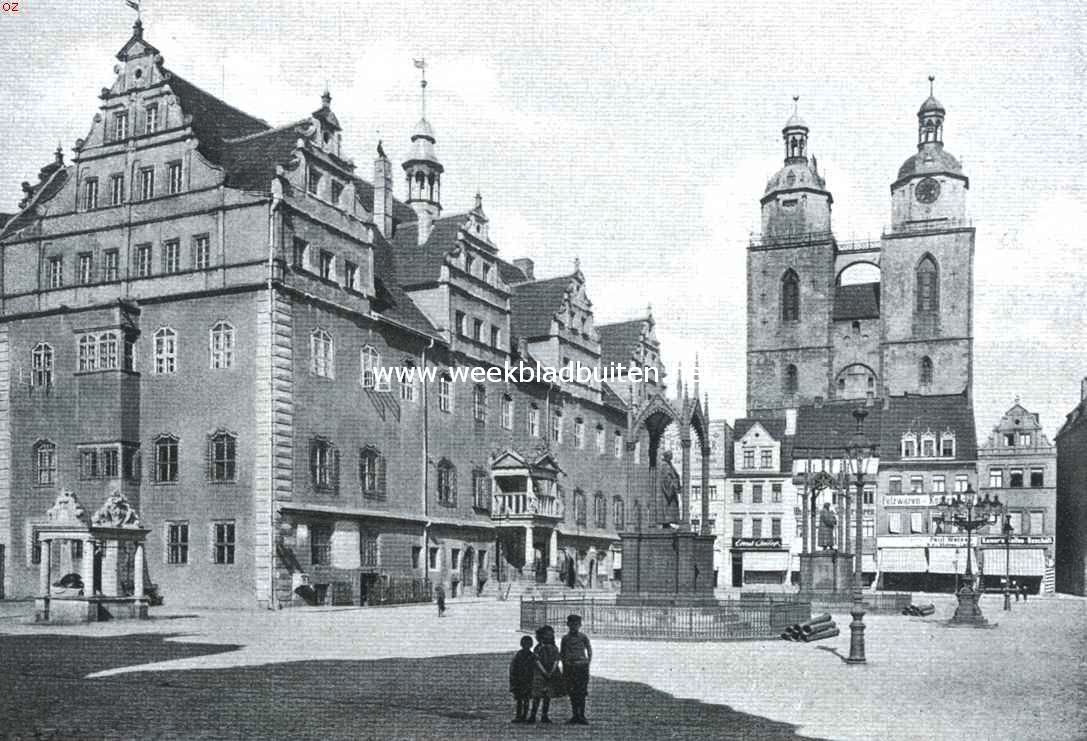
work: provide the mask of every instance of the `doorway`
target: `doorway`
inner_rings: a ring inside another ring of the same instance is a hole
[[[467,547],[462,558],[461,569],[461,579],[462,587],[465,593],[470,595],[473,582],[475,555],[475,550],[471,547]]]
[[[743,556],[742,552],[735,552],[731,554],[732,562],[732,586],[738,588],[743,586]]]

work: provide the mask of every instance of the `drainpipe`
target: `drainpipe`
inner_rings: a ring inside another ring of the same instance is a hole
[[[275,417],[274,412],[269,417],[268,442],[270,454],[269,469],[269,530],[270,540],[269,609],[275,609],[279,607],[276,591],[276,540],[277,534],[275,530],[276,508],[275,486],[274,433]],[[269,211],[268,237],[269,241],[268,249],[267,292],[269,317],[270,351],[275,338],[274,323],[274,279],[276,244],[276,233],[275,226],[276,212],[282,201],[282,190],[278,177],[272,180],[272,199]],[[269,362],[269,389],[274,388],[274,363]],[[274,393],[268,403],[273,403]]]
[[[420,555],[424,572],[424,581],[429,583],[429,531],[430,527],[428,494],[429,488],[429,402],[428,385],[425,378],[425,370],[427,366],[427,352],[435,346],[435,337],[430,337],[428,345],[422,350],[420,358],[420,371],[423,375],[421,382],[421,399],[423,410],[423,444],[422,467],[422,500],[424,521],[422,537],[422,549]]]

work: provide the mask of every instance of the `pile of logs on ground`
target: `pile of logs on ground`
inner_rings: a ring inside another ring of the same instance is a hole
[[[783,640],[798,642],[811,642],[834,637],[840,635],[840,630],[829,613],[825,613],[813,617],[806,622],[794,624],[786,628],[780,635]]]
[[[903,615],[909,616],[924,617],[932,615],[935,613],[935,605],[931,603],[927,605],[917,605],[911,604],[906,607],[902,612]]]

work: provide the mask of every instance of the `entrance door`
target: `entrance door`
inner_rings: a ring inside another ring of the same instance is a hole
[[[588,562],[588,584],[589,588],[594,588],[598,586],[597,581],[597,571],[598,561],[594,558],[590,558]]]
[[[743,583],[743,569],[742,552],[732,553],[732,587],[742,587]]]
[[[471,595],[471,590],[473,579],[475,552],[472,547],[468,547],[465,552],[462,558],[461,569],[461,576],[462,588],[466,594]]]

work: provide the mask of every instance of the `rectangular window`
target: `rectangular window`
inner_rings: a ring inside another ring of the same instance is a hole
[[[604,455],[606,451],[606,438],[604,429],[601,425],[596,428],[596,450],[599,455]]]
[[[889,490],[888,494],[895,495],[900,495],[902,492],[902,479],[898,476],[889,478],[888,482]]]
[[[874,504],[875,498],[875,491],[874,487],[865,486],[863,490],[862,495],[863,504],[868,505]]]
[[[772,503],[782,503],[782,483],[772,483]]]
[[[119,451],[115,448],[104,448],[99,451],[99,472],[102,477],[109,479],[115,479],[119,477]]]
[[[902,532],[901,513],[897,512],[892,512],[887,514],[888,533],[893,534],[899,534]]]
[[[79,256],[79,273],[78,278],[80,284],[87,285],[94,282],[93,259],[92,253],[81,253]]]
[[[583,420],[577,419],[574,424],[574,442],[577,449],[584,449],[584,441],[585,433],[584,435],[585,426]]]
[[[718,489],[716,485],[709,485],[709,498],[712,500],[717,500],[718,498],[717,493],[718,495]]]
[[[503,395],[501,403],[501,423],[503,428],[509,430],[513,430],[514,420],[514,403],[512,397],[508,395]]]
[[[540,437],[540,410],[535,404],[531,404],[527,418],[528,422],[528,432],[531,437]]]
[[[870,538],[875,536],[875,517],[864,516],[862,522],[862,536],[866,538]]]
[[[756,504],[763,503],[763,484],[758,483],[752,485],[752,503]]]
[[[989,488],[1003,488],[1003,470],[998,468],[989,468]]]
[[[912,533],[925,533],[923,513],[919,512],[910,512],[910,528]]]
[[[350,290],[357,290],[357,276],[358,268],[356,264],[349,261],[344,261],[344,287]]]
[[[136,245],[136,273],[138,277],[149,277],[152,273],[152,246],[149,244]]]
[[[932,478],[932,492],[936,494],[942,494],[946,492],[945,483],[945,475],[934,475]]]
[[[171,374],[176,372],[177,362],[177,333],[168,328],[161,328],[155,332],[152,338],[153,342],[154,374]]]
[[[292,263],[295,268],[304,269],[306,266],[306,258],[308,245],[307,242],[299,238],[295,237],[292,244]]]
[[[234,436],[224,433],[217,433],[209,439],[209,479],[214,482],[231,482],[235,480],[236,470],[236,442]]]
[[[551,426],[551,438],[554,443],[561,444],[563,436],[562,416],[560,412],[556,411],[552,413]]]
[[[35,449],[36,480],[38,485],[44,486],[53,485],[56,480],[57,469],[56,454],[56,447],[51,443],[39,443]]]
[[[1039,511],[1035,511],[1029,513],[1030,533],[1036,535],[1040,535],[1044,533],[1044,512]]]
[[[927,438],[922,440],[922,455],[926,457],[935,457],[935,440],[933,439]]]
[[[84,210],[92,210],[97,208],[98,204],[98,178],[87,178],[84,182],[84,195],[83,202]]]
[[[210,241],[208,235],[198,235],[193,238],[193,261],[194,269],[199,270],[206,270],[210,265]]]
[[[413,569],[419,569],[422,550],[422,546],[411,546],[411,563]]]
[[[951,437],[945,437],[941,439],[941,457],[954,457],[955,453],[955,440]]]
[[[50,288],[59,288],[63,287],[63,258],[60,256],[49,258],[48,269],[48,284]]]
[[[174,438],[159,438],[155,444],[155,480],[159,482],[176,482],[178,478],[178,441]]]
[[[1018,443],[1021,446],[1026,447],[1030,447],[1032,443],[1032,437],[1031,433],[1023,432],[1019,434]]]
[[[743,491],[744,489],[743,484],[733,484],[733,503],[743,503]]]
[[[903,450],[902,457],[916,457],[916,442],[913,440],[904,440],[902,443]]]
[[[1003,437],[1005,446],[1015,446],[1015,440],[1016,438],[1015,433],[1005,433]]]
[[[782,535],[782,522],[781,518],[771,518],[771,537],[776,538],[780,538]]]
[[[84,450],[80,452],[80,479],[93,479],[98,477],[98,458],[96,450]]]
[[[181,192],[183,188],[183,177],[182,164],[179,160],[167,164],[168,172],[168,192],[171,194],[177,194]]]
[[[486,511],[490,511],[491,507],[491,479],[485,471],[478,470],[473,473],[473,506],[477,509]]]
[[[622,459],[623,449],[623,441],[621,433],[617,430],[614,437],[614,457],[618,459]]]
[[[322,177],[320,173],[311,169],[309,173],[307,184],[308,192],[314,195],[318,195]]]
[[[164,241],[162,251],[163,273],[168,274],[176,273],[180,271],[180,241],[176,239]]]
[[[501,335],[499,327],[491,325],[490,330],[490,344],[492,348],[499,349],[501,341]]]
[[[167,534],[167,563],[172,564],[188,564],[189,536],[189,522],[166,522]]]
[[[479,319],[474,319],[473,326],[473,339],[477,342],[483,343],[483,330],[484,322]]]
[[[1045,486],[1045,476],[1043,467],[1032,467],[1030,470],[1030,486],[1036,488]]]
[[[344,184],[334,179],[331,182],[331,202],[335,205],[340,205],[340,202],[344,188]]]
[[[128,135],[128,114],[124,111],[120,111],[113,114],[112,139],[115,141],[126,139]]]
[[[762,538],[762,518],[752,518],[752,538]]]
[[[1012,488],[1022,488],[1024,481],[1023,468],[1012,468],[1009,472],[1009,486]]]
[[[232,521],[214,522],[214,548],[213,559],[215,564],[233,564],[235,560],[235,523]]]
[[[119,278],[119,251],[116,249],[105,250],[103,255],[104,259],[104,272],[103,279],[108,282],[115,281]]]
[[[966,474],[956,475],[955,486],[955,491],[958,493],[964,493],[967,491],[969,484],[969,478]]]
[[[376,568],[379,564],[379,544],[378,535],[367,531],[360,531],[360,563],[363,568]]]
[[[921,476],[910,476],[910,493],[915,494],[919,494],[924,492],[924,478]]]
[[[437,570],[439,567],[439,548],[435,547],[430,547],[428,555],[428,566],[430,570]]]
[[[310,537],[311,565],[316,566],[331,566],[331,527],[326,525],[313,525],[310,529]]]
[[[140,200],[148,200],[154,197],[155,191],[155,173],[153,167],[140,168],[139,175],[139,192]]]
[[[122,205],[124,201],[124,174],[113,174],[110,178],[110,185],[111,205],[115,206]]]
[[[465,313],[457,310],[455,313],[455,321],[456,331],[462,336],[467,336],[467,325]]]
[[[453,403],[452,390],[452,382],[450,378],[447,374],[443,374],[439,379],[439,409],[443,412],[451,412]]]
[[[138,448],[130,446],[123,446],[122,453],[123,475],[126,480],[139,482],[141,474],[141,461],[140,452]]]
[[[332,280],[332,275],[334,259],[334,255],[330,252],[321,250],[320,254],[319,263],[319,274],[322,279],[328,280]]]
[[[737,538],[743,538],[743,518],[734,518],[732,521],[732,537]]]
[[[755,464],[755,451],[752,449],[743,449],[743,469],[753,469]]]
[[[157,104],[152,104],[145,107],[145,134],[151,134],[157,132],[159,128],[159,110]]]
[[[764,449],[760,451],[760,468],[765,469],[772,469],[772,451]]]

